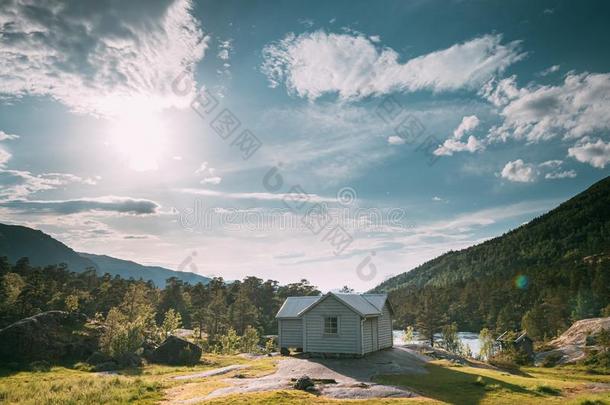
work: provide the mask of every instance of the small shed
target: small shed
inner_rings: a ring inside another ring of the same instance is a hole
[[[393,346],[392,331],[392,320],[393,310],[388,300],[387,294],[344,294],[331,292],[321,296],[310,296],[288,297],[276,315],[278,322],[278,343],[280,348],[293,348],[310,353],[341,354],[362,355]]]
[[[525,352],[530,358],[534,356],[533,340],[527,335],[526,331],[523,331],[517,335],[511,332],[506,331],[497,338],[496,341],[501,350],[504,350],[512,347],[517,350]]]

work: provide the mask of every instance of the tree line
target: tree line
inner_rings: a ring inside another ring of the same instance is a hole
[[[78,273],[72,272],[64,265],[37,267],[31,266],[27,258],[22,258],[12,266],[5,257],[0,257],[0,329],[20,319],[50,310],[61,310],[84,313],[91,319],[104,319],[108,325],[120,325],[126,322],[145,322],[147,328],[171,329],[179,326],[195,330],[198,335],[206,334],[210,342],[218,341],[231,330],[242,337],[250,328],[262,335],[278,333],[275,315],[286,297],[298,295],[319,295],[320,291],[306,280],[281,286],[277,281],[248,277],[240,281],[226,282],[220,277],[214,278],[207,284],[190,285],[174,277],[167,279],[165,288],[158,288],[150,281],[127,279],[107,274],[98,275],[94,269]]]

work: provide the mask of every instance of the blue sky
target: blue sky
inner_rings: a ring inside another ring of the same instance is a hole
[[[362,291],[444,252],[470,246],[525,223],[608,175],[610,166],[610,41],[607,25],[610,8],[605,2],[510,2],[441,1],[327,2],[150,1],[59,2],[52,7],[11,0],[0,11],[0,221],[39,228],[78,250],[234,279],[250,275],[290,282],[306,278],[325,290],[348,285]],[[211,100],[212,112],[199,114],[192,108],[192,100]],[[231,133],[218,123],[228,116],[240,125]],[[325,215],[310,216],[319,207]]]

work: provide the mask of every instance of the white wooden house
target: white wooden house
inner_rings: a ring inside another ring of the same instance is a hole
[[[393,311],[386,294],[344,294],[331,292],[321,296],[288,297],[276,315],[278,322],[278,342],[280,348],[292,348],[301,349],[305,352],[362,355],[386,348],[392,347],[392,319]]]

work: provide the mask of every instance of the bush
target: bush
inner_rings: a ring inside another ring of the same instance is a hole
[[[554,367],[561,360],[562,356],[560,353],[551,353],[544,358],[542,362],[542,367]]]
[[[489,364],[490,364],[501,369],[507,370],[514,371],[519,369],[519,365],[515,361],[514,356],[506,351],[504,351],[495,355],[488,360]]]
[[[545,385],[540,385],[536,387],[536,391],[540,393],[550,395],[554,395],[556,396],[561,394],[561,390]]]
[[[221,354],[231,355],[237,353],[239,349],[240,345],[240,338],[234,329],[230,328],[225,335],[221,336],[219,340],[220,346],[220,350]]]
[[[46,372],[50,371],[51,367],[50,363],[46,361],[34,361],[30,363],[28,368],[32,371],[37,372]]]
[[[103,353],[114,358],[119,358],[133,353],[140,348],[144,341],[144,333],[145,327],[144,323],[138,320],[132,322],[128,321],[126,316],[122,314],[118,308],[112,308],[109,312],[104,323],[105,328],[100,338],[100,348]]]
[[[270,338],[266,341],[265,346],[265,352],[266,354],[270,354],[274,352],[276,349],[275,339],[274,338]]]
[[[95,366],[95,365],[110,361],[112,360],[112,358],[105,354],[100,352],[95,352],[85,361],[88,363]]]
[[[257,330],[251,326],[247,326],[242,337],[240,339],[240,349],[242,353],[254,353],[258,351],[259,335]]]

